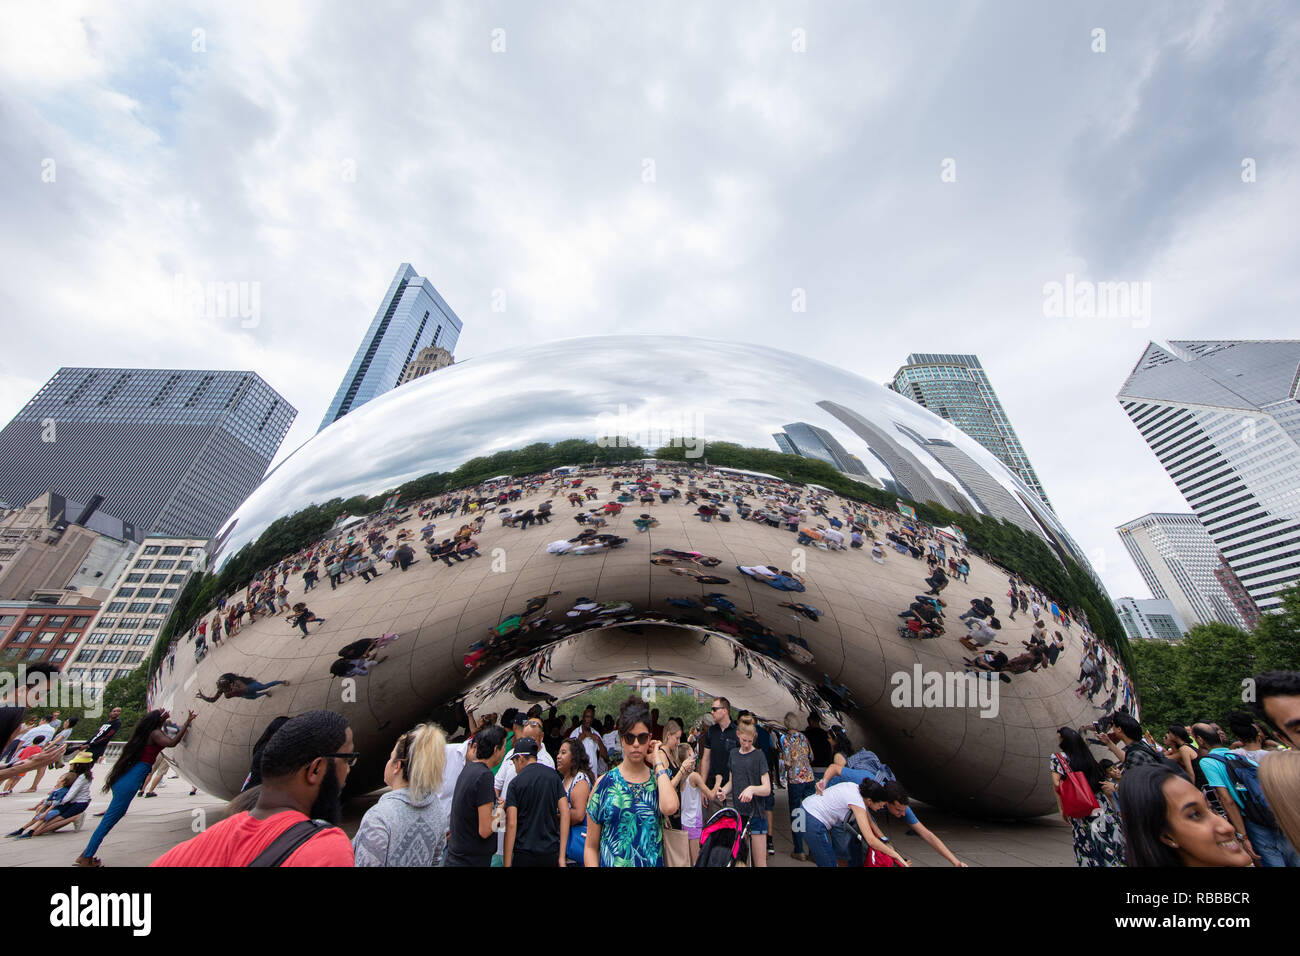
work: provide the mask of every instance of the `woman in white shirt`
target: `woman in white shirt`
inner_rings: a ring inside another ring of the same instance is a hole
[[[885,842],[867,811],[881,809],[887,801],[871,798],[879,795],[880,786],[873,781],[865,781],[859,785],[847,782],[827,787],[823,792],[805,797],[801,806],[804,816],[805,838],[814,862],[820,867],[834,867],[838,865],[830,834],[833,828],[847,822],[851,816],[857,821],[859,831],[871,849],[894,859],[899,866],[909,865],[892,846]]]

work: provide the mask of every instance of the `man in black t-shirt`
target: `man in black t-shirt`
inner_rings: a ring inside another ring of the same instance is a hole
[[[516,739],[512,760],[517,772],[506,793],[506,826],[504,846],[504,865],[508,867],[553,867],[565,865],[563,858],[569,831],[569,805],[561,778],[555,770],[536,761],[539,750],[536,741],[528,737]]]
[[[467,762],[456,782],[450,810],[450,835],[444,865],[456,867],[489,867],[496,847],[496,836],[492,821],[492,813],[495,802],[494,776],[491,769],[502,760],[505,752],[505,731],[497,726],[489,726],[475,735],[467,750]]]
[[[811,752],[811,762],[812,768],[819,776],[833,761],[833,747],[829,733],[821,725],[820,717],[815,713],[811,713],[809,717],[809,722],[803,733],[808,742]]]
[[[84,749],[92,755],[93,761],[97,763],[102,757],[107,747],[121,727],[121,707],[115,707],[110,712],[107,721],[101,725],[95,735],[84,745]]]
[[[701,764],[701,774],[715,803],[723,803],[718,795],[730,777],[730,752],[739,748],[735,725],[731,722],[728,699],[719,697],[713,700],[711,712],[714,723],[708,729],[706,736],[706,747]]]

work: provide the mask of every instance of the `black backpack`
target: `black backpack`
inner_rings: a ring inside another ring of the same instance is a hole
[[[282,833],[247,866],[252,867],[281,867],[289,856],[315,835],[322,830],[332,828],[333,825],[321,820],[309,819],[295,824]]]

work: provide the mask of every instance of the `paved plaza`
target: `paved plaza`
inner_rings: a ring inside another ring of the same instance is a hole
[[[974,821],[914,802],[918,817],[962,860],[972,866],[1074,866],[1070,828],[1056,816],[1009,823]],[[146,866],[171,847],[193,835],[198,824],[211,825],[223,819],[225,803],[201,792],[190,798],[188,783],[169,774],[153,799],[137,798],[106,840],[99,854],[106,866]],[[81,833],[67,828],[43,837],[21,840],[0,837],[0,866],[70,866],[89,838],[99,819],[88,816]],[[881,815],[881,827],[915,866],[949,867],[945,861],[901,822]],[[769,858],[769,866],[813,867],[812,863],[793,860],[785,789],[776,792],[775,845],[777,853]],[[32,816],[26,809],[35,803],[34,795],[16,795],[0,800],[0,825],[7,834]],[[343,828],[351,837],[364,813],[378,797],[378,793],[346,803]],[[97,786],[90,813],[104,809],[110,800]],[[42,784],[42,794],[53,785],[50,773]]]

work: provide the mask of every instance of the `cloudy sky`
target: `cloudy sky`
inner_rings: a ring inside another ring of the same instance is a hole
[[[1053,504],[1116,595],[1149,595],[1112,529],[1147,511],[1188,509],[1114,398],[1149,339],[1295,338],[1300,249],[1296,106],[1300,99],[1300,17],[1291,3],[1183,2],[720,3],[225,3],[219,6],[64,1],[8,4],[0,44],[0,316],[0,421],[7,420],[61,364],[255,369],[301,410],[284,450],[311,436],[400,261],[429,277],[465,322],[457,359],[573,335],[639,331],[698,335],[785,347],[884,382],[913,350],[979,353]],[[1044,287],[1073,281],[1149,283],[1149,307],[1119,316],[1049,314]],[[177,292],[208,283],[248,283],[248,318],[210,314]]]

